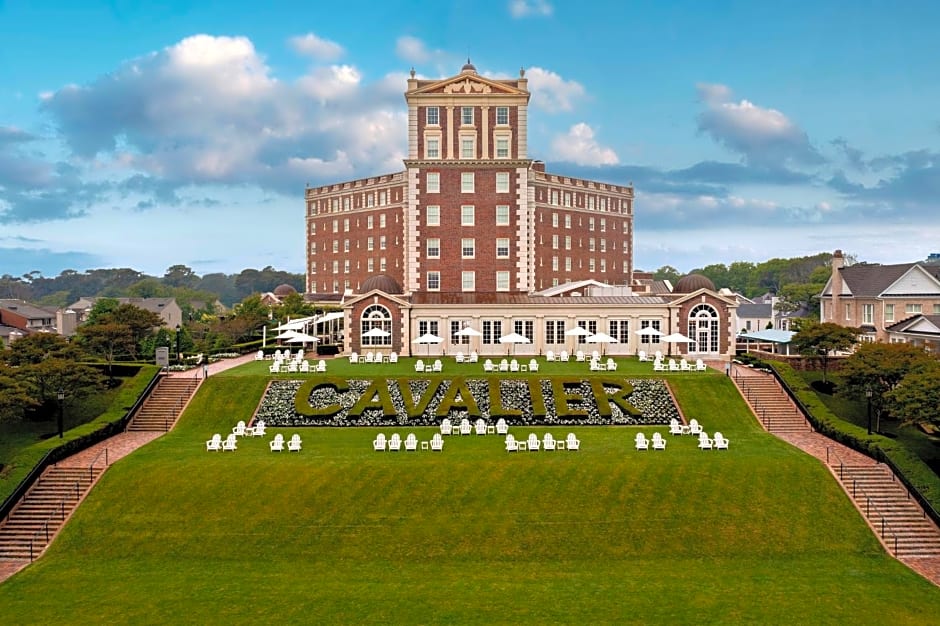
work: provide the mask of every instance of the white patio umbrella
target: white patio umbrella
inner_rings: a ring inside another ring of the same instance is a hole
[[[319,341],[317,337],[304,333],[297,332],[294,337],[287,339],[287,343],[303,343],[301,344],[311,343]]]
[[[299,334],[303,334],[295,330],[285,330],[273,338],[276,340],[289,340],[293,338]]]
[[[663,336],[663,333],[654,327],[649,326],[644,328],[640,328],[634,332],[640,336],[641,343],[646,344],[651,344],[651,337],[659,337]]]
[[[592,334],[587,330],[579,326],[574,327],[566,330],[565,333],[566,336],[587,336]]]
[[[456,333],[455,332],[454,336],[465,337],[482,337],[483,333],[469,326],[466,326]]]
[[[521,343],[532,343],[527,337],[517,333],[510,333],[510,334],[499,337],[499,342],[509,344],[511,345],[511,349],[514,353],[514,344]]]
[[[378,338],[379,337],[387,337],[391,335],[391,333],[382,329],[377,327],[374,327],[362,335],[362,337]]]
[[[413,341],[413,343],[420,344],[425,344],[428,346],[427,351],[428,356],[430,349],[430,344],[438,344],[442,342],[443,338],[430,333],[425,333]]]
[[[693,340],[680,333],[673,333],[663,336],[661,339],[666,342],[671,344],[674,343],[689,343],[693,341]],[[671,355],[671,348],[670,353]]]
[[[586,337],[585,341],[589,343],[599,343],[604,344],[613,343],[617,343],[620,341],[618,339],[607,334],[603,333],[599,333]],[[603,346],[602,348],[602,354],[603,352]]]

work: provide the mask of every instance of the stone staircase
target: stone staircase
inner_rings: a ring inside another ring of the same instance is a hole
[[[48,468],[0,526],[0,559],[33,560],[39,556],[105,468],[101,467],[71,467],[53,466]]]
[[[193,378],[180,378],[164,376],[134,416],[127,427],[127,431],[155,431],[166,432],[171,428],[187,403],[199,385],[199,379]]]
[[[775,434],[796,433],[803,433],[813,431],[809,423],[790,397],[781,387],[773,376],[765,373],[754,372],[740,375],[736,375],[734,379],[742,394],[751,406],[754,413],[768,431]]]
[[[888,549],[898,558],[921,558],[940,557],[940,530],[925,514],[916,501],[911,498],[906,488],[884,464],[862,466],[846,465],[833,459],[830,464],[849,495]]]

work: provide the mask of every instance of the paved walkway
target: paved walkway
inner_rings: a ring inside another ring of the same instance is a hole
[[[58,466],[69,468],[79,467],[86,468],[94,461],[96,467],[103,467],[113,463],[164,434],[157,431],[138,431],[120,433],[58,462]],[[224,359],[208,365],[208,375],[212,375],[253,360],[254,354],[231,359]],[[0,584],[5,580],[30,563],[28,560],[0,559]],[[201,381],[203,374],[203,368],[199,367],[188,371],[172,372],[168,376],[175,378],[197,378]]]
[[[830,463],[836,463],[840,461],[845,464],[860,466],[868,465],[872,466],[879,465],[876,460],[814,431],[801,433],[774,433],[772,434],[820,460],[829,470],[840,485],[842,484]],[[902,558],[898,560],[940,587],[940,557],[930,558]],[[752,368],[734,365],[734,376],[767,376],[768,374],[756,371]],[[876,536],[881,541],[879,534],[866,517],[862,515]]]

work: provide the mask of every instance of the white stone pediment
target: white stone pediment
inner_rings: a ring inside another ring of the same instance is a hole
[[[412,94],[479,95],[484,94],[524,95],[527,93],[503,83],[490,80],[474,74],[457,76],[427,85],[414,90]]]

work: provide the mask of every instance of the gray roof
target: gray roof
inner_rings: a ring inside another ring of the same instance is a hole
[[[122,297],[110,298],[116,300],[121,304],[130,304],[142,309],[160,314],[168,305],[176,303],[175,298],[156,297],[152,298]],[[68,307],[72,309],[84,309],[83,303],[86,302],[91,306],[104,297],[83,297]]]
[[[737,314],[737,318],[770,318],[773,316],[772,305],[768,303],[766,304],[754,304],[745,302],[738,305]]]
[[[927,265],[919,263],[904,263],[906,264],[882,265],[876,265],[858,264],[842,268],[841,273],[843,282],[849,289],[854,297],[876,297],[880,295],[902,276],[915,266],[919,266],[936,279],[940,281],[940,266]]]
[[[34,305],[22,300],[14,299],[0,299],[0,309],[4,309],[15,313],[29,319],[42,319],[55,318],[55,312]]]

